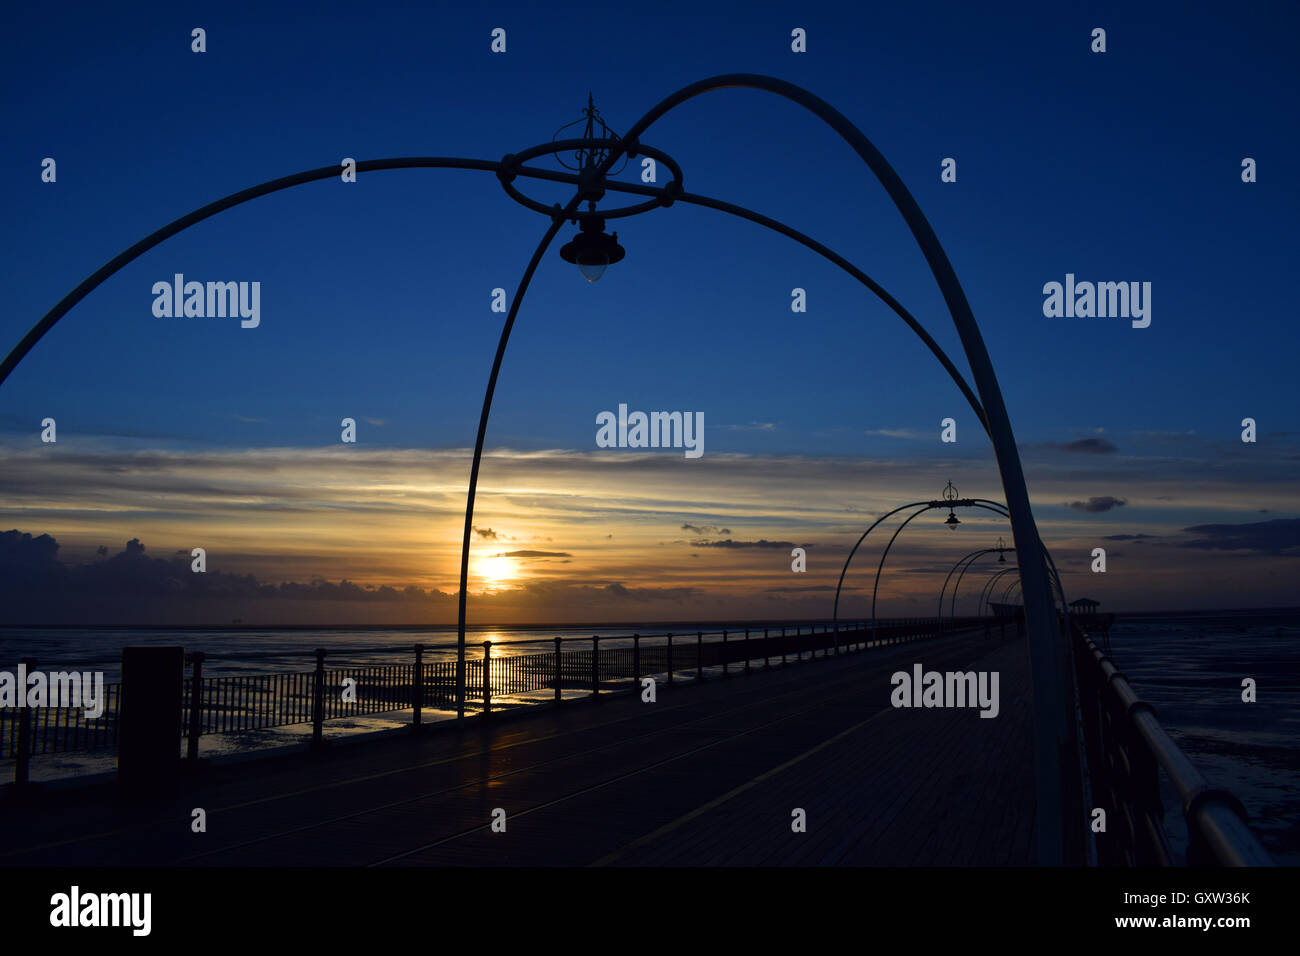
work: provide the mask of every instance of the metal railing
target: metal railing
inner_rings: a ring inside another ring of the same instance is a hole
[[[1248,827],[1246,810],[1231,792],[1211,787],[1160,724],[1154,706],[1140,699],[1121,672],[1088,635],[1086,617],[1071,627],[1085,744],[1094,807],[1106,809],[1107,829],[1095,834],[1098,864],[1116,866],[1169,866],[1173,865],[1270,866],[1274,863]],[[1161,799],[1160,772],[1164,773],[1178,794],[1188,841],[1186,860],[1179,860],[1171,848],[1165,830],[1165,810]]]
[[[515,708],[639,686],[642,677],[656,677],[670,685],[685,678],[703,679],[706,669],[722,668],[722,678],[815,658],[936,637],[987,624],[976,618],[906,618],[854,624],[834,631],[827,623],[610,637],[536,639],[483,643],[482,655],[466,660],[466,706],[483,715],[504,707]],[[326,666],[327,650],[316,649],[314,670],[205,677],[203,652],[187,654],[189,673],[183,679],[181,724],[189,758],[197,758],[200,736],[239,733],[310,724],[314,744],[321,742],[326,721],[411,711],[413,727],[421,727],[426,711],[454,712],[456,708],[456,660],[424,661],[425,651],[455,645],[415,645],[410,662]],[[0,758],[15,758],[15,781],[24,783],[31,756],[117,749],[123,685],[105,683],[103,715],[93,720],[73,708],[0,708]],[[502,648],[549,643],[547,651],[500,654]]]

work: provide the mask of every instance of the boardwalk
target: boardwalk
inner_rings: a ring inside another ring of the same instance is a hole
[[[1033,817],[1027,664],[1022,642],[984,638],[972,633],[804,663],[749,676],[663,686],[654,705],[628,694],[466,725],[465,729],[365,740],[315,758],[309,754],[214,766],[146,806],[117,804],[111,791],[47,792],[35,806],[10,811],[0,823],[0,863],[15,864],[357,865],[817,865],[953,865],[1029,863]],[[889,676],[917,662],[932,670],[1000,671],[1001,714],[981,720],[976,709],[892,709]],[[207,833],[191,833],[191,809],[207,810]],[[791,832],[792,809],[807,811],[807,833]],[[494,808],[506,810],[506,833],[488,829]]]

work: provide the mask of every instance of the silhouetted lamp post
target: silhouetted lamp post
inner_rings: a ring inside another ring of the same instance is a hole
[[[958,500],[958,491],[949,480],[943,492],[943,498],[950,503],[949,514],[944,523],[953,531],[960,521],[956,516],[952,504]]]

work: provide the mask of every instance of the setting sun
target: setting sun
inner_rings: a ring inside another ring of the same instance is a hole
[[[503,555],[492,555],[480,559],[477,564],[476,575],[486,586],[495,587],[503,585],[517,577],[518,567],[512,559]]]

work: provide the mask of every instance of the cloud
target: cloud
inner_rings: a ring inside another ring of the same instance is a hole
[[[573,556],[570,553],[562,552],[555,552],[532,550],[520,550],[508,552],[499,553],[493,557],[517,557],[524,558],[555,557],[568,558]]]
[[[122,597],[145,598],[275,598],[329,600],[451,599],[450,595],[417,587],[361,586],[342,578],[337,584],[316,577],[309,582],[262,583],[252,574],[234,574],[211,569],[204,573],[192,572],[188,555],[166,559],[147,557],[145,544],[137,538],[130,539],[119,554],[83,565],[67,565],[57,559],[58,542],[49,535],[34,536],[14,530],[0,534],[0,602],[39,606],[44,602],[57,603],[60,611],[85,614],[94,621],[102,601]]]
[[[1118,451],[1117,446],[1108,440],[1101,438],[1085,438],[1070,442],[1051,446],[1063,451],[1092,454],[1112,454]]]
[[[1127,541],[1131,540],[1135,541],[1156,538],[1161,536],[1139,533],[1137,534],[1120,534],[1103,536],[1103,540],[1123,541]]]
[[[747,424],[730,424],[722,426],[729,430],[754,431],[769,431],[773,430],[777,427],[776,423],[768,422],[759,422],[755,421]]]
[[[901,428],[897,429],[877,429],[867,430],[864,434],[893,438],[912,440],[926,440],[932,438],[932,434],[912,429]]]
[[[472,449],[406,449],[329,446],[232,449],[191,443],[164,448],[93,436],[72,444],[32,449],[29,434],[8,444],[0,434],[0,527],[51,535],[61,546],[56,554],[69,569],[118,554],[130,538],[145,542],[147,559],[171,559],[195,544],[208,548],[208,578],[236,596],[272,587],[275,596],[217,600],[214,591],[195,591],[188,565],[160,578],[159,597],[97,594],[102,613],[80,596],[81,620],[70,621],[54,589],[43,603],[21,599],[2,614],[7,623],[229,624],[234,617],[261,624],[442,624],[454,622],[464,520],[464,481]],[[761,589],[795,583],[780,549],[799,543],[778,536],[796,530],[822,553],[848,548],[877,516],[905,502],[937,496],[942,485],[932,458],[711,454],[685,468],[680,459],[574,451],[536,452],[488,449],[479,500],[478,548],[514,543],[517,548],[556,551],[552,542],[586,540],[581,558],[520,558],[521,576],[474,599],[474,620],[523,623],[627,620],[606,584],[700,587],[696,600],[636,605],[638,620],[768,614],[764,601],[805,602],[799,613],[823,615],[818,593],[767,595]],[[1034,469],[1034,503],[1044,540],[1077,543],[1083,522],[1111,534],[1152,506],[1162,515],[1136,555],[1160,547],[1166,560],[1112,582],[1108,606],[1127,588],[1129,608],[1179,607],[1186,600],[1278,606],[1293,598],[1286,573],[1294,558],[1279,554],[1277,574],[1259,574],[1267,555],[1240,550],[1226,573],[1217,561],[1229,552],[1176,544],[1212,535],[1180,533],[1188,524],[1266,521],[1256,510],[1289,500],[1297,463],[1288,447],[1261,445],[1247,470],[1215,445],[1190,444],[1175,457],[1130,456],[1126,435],[1121,455],[1045,453]],[[1065,505],[1106,487],[1124,488],[1140,506],[1122,522]],[[990,458],[962,463],[962,494],[1000,498],[996,465]],[[938,541],[902,535],[894,568],[936,565]],[[529,605],[520,586],[535,577],[600,585],[598,590],[551,590],[546,603]],[[684,522],[702,528],[724,515],[747,534],[680,532],[681,542],[665,541]],[[933,574],[899,574],[896,601],[916,601]],[[376,603],[367,584],[444,594]],[[832,560],[811,567],[809,584],[835,583],[839,563]],[[987,532],[989,544],[1004,530],[1000,519],[962,515]],[[111,542],[111,554],[95,555],[96,546]]]
[[[22,568],[50,568],[58,565],[57,554],[60,544],[51,536],[45,533],[35,537],[29,533],[20,532],[15,529],[0,534],[0,568],[7,570]]]
[[[1127,500],[1108,496],[1093,496],[1086,501],[1076,501],[1067,503],[1065,507],[1089,513],[1099,513],[1108,511],[1127,504]]]
[[[731,533],[730,529],[713,526],[696,526],[688,523],[681,525],[681,530],[689,531],[698,536],[704,536],[725,535]]]
[[[1271,554],[1300,554],[1300,519],[1274,519],[1262,522],[1239,524],[1211,524],[1191,526],[1184,529],[1185,533],[1202,536],[1189,541],[1181,543],[1179,547],[1210,550],[1240,550]]]
[[[496,540],[500,537],[492,528],[482,528],[474,527],[473,529],[482,539],[489,540]]]
[[[785,541],[770,541],[763,539],[756,541],[734,541],[730,539],[719,541],[697,541],[691,542],[691,547],[699,547],[733,549],[757,548],[762,549],[791,549],[797,546],[793,542]],[[807,549],[813,545],[802,545]]]
[[[612,583],[605,586],[602,590],[605,594],[619,598],[642,601],[647,600],[680,600],[695,597],[700,593],[698,589],[693,587],[632,588],[628,588],[620,583]]]

